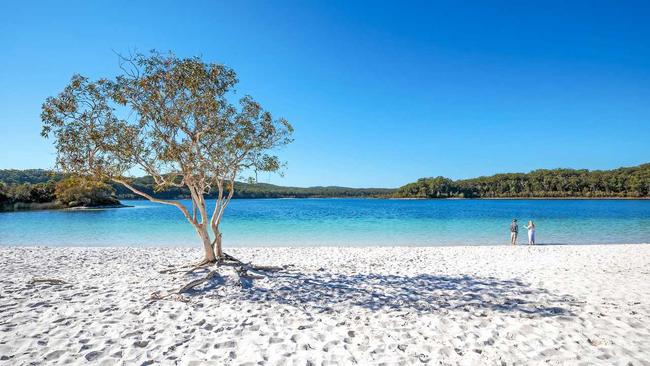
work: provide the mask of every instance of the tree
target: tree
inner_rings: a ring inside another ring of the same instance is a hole
[[[10,202],[10,200],[9,193],[7,188],[3,182],[0,182],[0,205]]]
[[[43,136],[53,138],[57,153],[57,165],[65,172],[114,181],[123,185],[134,193],[154,202],[177,207],[193,226],[202,242],[204,251],[204,263],[213,263],[227,258],[222,249],[222,235],[219,228],[224,212],[234,193],[234,181],[241,175],[261,171],[276,172],[282,167],[278,157],[270,154],[272,150],[291,142],[292,127],[284,118],[276,119],[250,96],[241,97],[237,105],[232,103],[234,88],[238,81],[234,71],[226,66],[204,62],[199,58],[178,58],[172,54],[163,54],[153,51],[148,55],[138,54],[128,57],[120,57],[121,74],[112,79],[105,78],[94,81],[79,75],[74,75],[69,85],[57,96],[48,98],[42,106]],[[128,171],[138,168],[154,178],[156,192],[171,188],[186,188],[191,194],[192,207],[187,207],[178,201],[161,199],[141,191],[132,185],[127,177]],[[216,204],[211,210],[206,204],[205,195],[216,190]]]
[[[60,181],[56,184],[55,191],[56,199],[62,204],[70,207],[83,206],[90,207],[104,205],[116,205],[120,203],[114,196],[115,190],[109,185],[103,182],[85,177],[71,176]]]

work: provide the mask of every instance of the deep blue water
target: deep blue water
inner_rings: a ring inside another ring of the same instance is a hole
[[[518,218],[520,225],[520,244],[525,242],[524,223],[532,219],[537,223],[537,242],[549,244],[560,243],[650,243],[650,201],[636,200],[394,200],[372,199],[274,199],[270,200],[233,200],[227,209],[223,224],[224,246],[301,246],[334,245],[346,246],[405,245],[433,246],[440,245],[492,245],[508,243],[511,218]],[[83,211],[43,211],[0,213],[0,245],[97,246],[173,246],[198,245],[198,240],[193,229],[176,208],[143,201],[124,201],[130,208]]]

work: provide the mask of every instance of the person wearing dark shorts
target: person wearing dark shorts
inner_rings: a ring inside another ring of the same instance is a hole
[[[510,235],[511,243],[512,245],[516,245],[517,238],[518,234],[518,228],[517,219],[513,219],[513,220],[510,227]]]

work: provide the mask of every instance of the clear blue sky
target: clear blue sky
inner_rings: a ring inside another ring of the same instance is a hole
[[[335,1],[262,1],[198,2],[188,1],[52,1],[42,2],[4,1],[0,4],[0,168],[51,168],[55,157],[50,142],[40,138],[40,105],[46,97],[60,92],[74,72],[94,77],[114,75],[118,70],[115,52],[171,50],[181,56],[201,55],[207,61],[223,63],[234,68],[240,77],[239,94],[251,94],[272,112],[289,120],[295,125],[295,142],[280,153],[289,162],[285,177],[260,177],[264,181],[287,185],[398,186],[424,176],[442,175],[457,178],[554,167],[604,169],[650,162],[650,2],[600,1],[503,1],[369,2]]]

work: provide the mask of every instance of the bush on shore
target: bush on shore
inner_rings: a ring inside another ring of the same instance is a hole
[[[69,207],[92,207],[110,205],[118,205],[119,201],[114,197],[115,191],[110,185],[103,182],[83,177],[71,176],[57,183],[55,189],[55,195],[57,200],[61,205]]]
[[[83,177],[70,176],[58,182],[51,181],[33,184],[28,183],[7,185],[0,182],[0,211],[10,211],[66,208],[71,207],[93,207],[115,205],[120,205],[120,201],[115,198],[115,190],[110,185]]]

